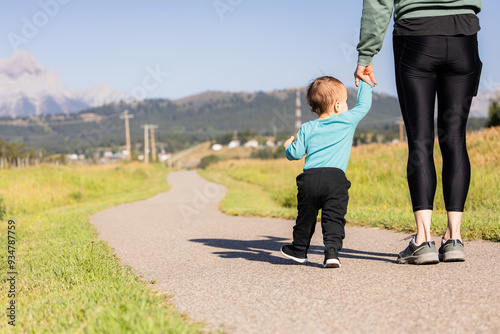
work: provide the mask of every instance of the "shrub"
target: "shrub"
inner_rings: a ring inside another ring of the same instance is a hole
[[[204,169],[208,167],[211,163],[212,164],[216,163],[220,161],[220,158],[217,156],[213,154],[212,154],[202,158],[198,166],[198,168]]]
[[[272,148],[260,148],[253,152],[252,151],[251,158],[254,159],[259,159],[264,160],[273,159],[274,157],[274,152]]]

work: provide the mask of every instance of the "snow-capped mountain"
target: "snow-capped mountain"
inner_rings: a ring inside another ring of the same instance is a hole
[[[75,91],[63,86],[59,75],[56,70],[43,68],[27,51],[18,50],[10,58],[0,58],[0,117],[4,116],[19,117],[47,114],[71,113],[80,111],[86,108],[129,99],[129,95],[122,92],[115,91],[105,84],[83,90]]]

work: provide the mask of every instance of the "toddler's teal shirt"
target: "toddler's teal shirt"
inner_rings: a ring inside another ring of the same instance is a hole
[[[338,115],[334,115],[326,119],[321,120],[317,119],[303,124],[298,132],[296,141],[286,148],[286,157],[290,160],[299,160],[306,154],[304,170],[312,168],[327,167],[333,167],[341,169],[345,172],[350,155],[355,128],[361,120],[368,112],[371,106],[372,100],[372,86],[362,81],[361,80],[358,91],[356,106],[352,109]]]

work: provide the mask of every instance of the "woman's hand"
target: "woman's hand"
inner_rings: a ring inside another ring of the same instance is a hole
[[[354,72],[355,80],[355,84],[357,88],[359,85],[359,80],[363,80],[371,86],[373,86],[373,84],[377,85],[377,82],[375,78],[374,72],[373,65],[364,66],[358,65],[355,74]]]
[[[286,147],[292,144],[294,140],[294,136],[292,136],[284,142],[283,146],[286,150]]]

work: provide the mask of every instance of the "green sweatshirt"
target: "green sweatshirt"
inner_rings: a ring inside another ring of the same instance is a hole
[[[388,26],[394,8],[394,20],[422,17],[431,17],[462,14],[477,14],[481,9],[481,0],[364,0],[361,22],[360,39],[357,49],[359,53],[358,60],[358,65],[366,66],[371,64],[373,56],[380,51]]]

